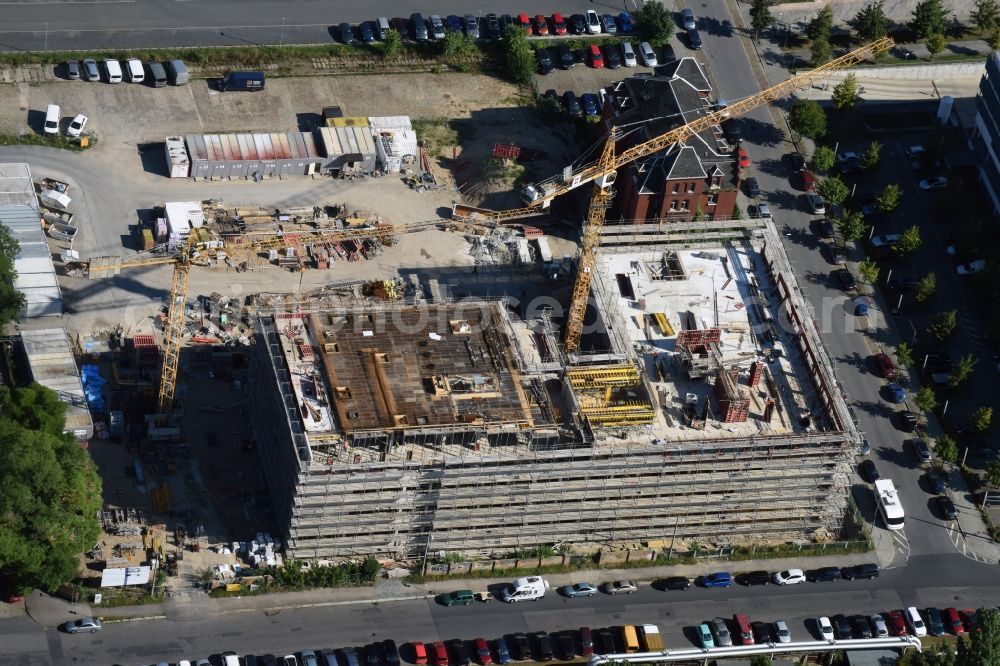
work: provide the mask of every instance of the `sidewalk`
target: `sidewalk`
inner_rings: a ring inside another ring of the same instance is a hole
[[[37,623],[44,626],[56,626],[66,621],[89,615],[97,616],[106,622],[167,619],[179,621],[195,621],[210,615],[266,611],[323,606],[365,604],[427,599],[437,594],[458,589],[482,590],[506,583],[509,579],[476,578],[472,579],[451,578],[422,584],[412,584],[397,580],[379,580],[374,587],[333,588],[229,598],[212,598],[201,592],[171,597],[162,603],[111,608],[92,607],[87,604],[72,604],[62,599],[36,591],[25,599],[27,614]],[[544,574],[553,589],[576,582],[587,581],[597,584],[626,577],[643,585],[668,576],[684,575],[691,578],[717,571],[742,572],[763,569],[772,572],[794,567],[809,569],[827,566],[846,566],[877,561],[883,567],[892,560],[882,560],[877,552],[858,554],[743,561],[739,562],[708,560],[694,564],[683,564],[642,568],[589,570],[558,574]]]

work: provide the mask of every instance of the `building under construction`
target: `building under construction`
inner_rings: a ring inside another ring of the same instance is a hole
[[[368,554],[408,560],[452,552],[485,557],[545,544],[569,544],[584,550],[632,543],[665,548],[668,541],[726,544],[838,539],[848,508],[847,487],[859,439],[810,316],[796,291],[792,274],[770,219],[607,228],[592,285],[593,325],[586,331],[580,353],[566,357],[549,314],[523,320],[502,300],[352,304],[265,314],[257,319],[255,406],[258,449],[290,556],[307,559]]]

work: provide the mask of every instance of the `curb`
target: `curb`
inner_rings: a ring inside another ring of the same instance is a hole
[[[301,604],[295,604],[280,606],[270,606],[266,608],[247,608],[223,610],[218,610],[214,613],[221,614],[228,614],[252,612],[280,610],[290,610],[294,609],[367,604],[373,604],[390,602],[420,600],[423,599],[433,598],[433,594],[428,593],[423,595],[411,596],[390,597],[379,599],[372,599],[354,600],[321,602]]]
[[[100,620],[102,624],[108,624],[125,623],[167,619],[166,615],[160,614],[162,615],[143,616],[135,617],[119,617],[105,618],[102,616],[97,616]]]

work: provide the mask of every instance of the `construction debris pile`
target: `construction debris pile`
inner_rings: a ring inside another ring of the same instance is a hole
[[[252,567],[257,568],[268,566],[274,566],[279,567],[283,566],[283,559],[280,552],[282,545],[280,540],[265,532],[259,532],[250,542],[232,542],[232,552],[238,555]]]

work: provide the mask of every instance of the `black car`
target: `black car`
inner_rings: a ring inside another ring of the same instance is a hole
[[[553,657],[553,651],[551,638],[547,632],[540,631],[531,634],[534,644],[534,654],[537,661],[550,661]]]
[[[557,47],[558,60],[561,68],[566,69],[573,68],[575,61],[572,50],[566,43],[560,43]]]
[[[925,623],[928,633],[933,636],[942,636],[945,632],[943,620],[940,609],[933,607],[925,608],[923,615],[925,619]]]
[[[371,21],[366,21],[359,24],[359,29],[361,40],[365,43],[370,43],[375,41],[375,36],[376,34],[375,27]]]
[[[555,641],[556,655],[559,659],[566,661],[572,660],[575,656],[575,648],[573,634],[569,631],[563,631],[555,635],[556,639]]]
[[[355,40],[353,28],[348,22],[339,23],[338,30],[338,36],[341,42],[348,45],[353,43]]]
[[[823,219],[817,222],[817,234],[823,238],[834,238],[835,229],[833,223],[829,220]]]
[[[611,69],[616,69],[620,67],[622,63],[622,58],[621,53],[617,45],[610,45],[604,47],[601,49],[604,56],[605,65]]]
[[[563,103],[567,113],[572,115],[579,116],[583,113],[578,99],[573,91],[566,91],[563,96]]]
[[[846,291],[853,290],[856,286],[855,280],[848,269],[839,269],[836,273],[839,282],[842,288]]]
[[[807,572],[807,579],[813,582],[830,582],[842,579],[842,573],[840,568],[836,567],[823,567]]]
[[[382,666],[383,660],[383,651],[381,643],[374,643],[365,646],[364,651],[366,666]]]
[[[862,639],[871,638],[872,634],[871,626],[867,617],[861,614],[852,616],[851,621],[853,628],[853,632],[854,638]]]
[[[918,421],[918,415],[909,411],[899,413],[900,426],[903,431],[907,432],[911,432],[915,431]]]
[[[746,192],[748,196],[755,198],[761,195],[761,191],[759,185],[755,177],[750,177],[745,180]]]
[[[493,39],[499,39],[502,35],[500,22],[498,16],[494,12],[486,15],[485,19],[486,31],[487,36]]]
[[[745,586],[768,585],[771,579],[771,575],[768,571],[758,570],[737,575],[736,578],[737,583]]]
[[[858,467],[859,474],[867,483],[873,483],[881,477],[873,461],[869,460],[864,460]]]
[[[687,30],[687,36],[689,47],[694,50],[698,50],[702,48],[702,39],[698,30],[693,28]]]
[[[678,59],[673,48],[670,44],[664,44],[658,48],[660,53],[659,64],[662,65]]]
[[[946,519],[952,520],[957,519],[957,510],[953,502],[947,496],[941,495],[935,498],[935,501],[940,512]]]
[[[606,655],[611,654],[615,654],[616,650],[611,630],[606,628],[602,628],[595,631],[594,633],[595,645],[595,650],[598,654],[602,654]]]
[[[519,661],[529,660],[531,657],[530,643],[526,635],[522,633],[516,633],[506,637],[506,641],[512,653],[512,657]]]
[[[509,26],[515,25],[514,19],[511,15],[505,14],[499,17],[499,31],[501,39],[506,33],[506,31]]]
[[[847,580],[862,579],[874,579],[879,577],[880,573],[879,567],[873,563],[865,563],[850,567],[846,567],[841,570],[842,577]]]
[[[553,68],[553,62],[548,50],[544,48],[536,49],[536,55],[538,62],[539,72],[543,75],[549,74]]]
[[[845,615],[841,614],[836,614],[830,618],[835,634],[836,639],[848,639],[852,638],[852,628],[851,623]]]
[[[790,169],[793,173],[797,173],[806,169],[806,158],[802,155],[798,153],[791,153],[784,156],[784,158]]]
[[[673,576],[662,580],[659,585],[664,590],[678,590],[682,591],[691,588],[691,582],[689,578],[680,576]]]
[[[587,23],[585,17],[580,14],[572,14],[569,19],[569,25],[572,32],[579,35],[587,34]]]
[[[932,494],[941,494],[945,492],[946,486],[945,480],[939,472],[935,470],[930,470],[925,475],[927,485]]]
[[[775,642],[772,632],[772,625],[769,623],[758,621],[751,622],[751,628],[755,643],[761,645]]]
[[[919,284],[919,280],[913,277],[895,276],[888,282],[891,290],[902,292],[908,292],[914,289]]]
[[[400,666],[401,661],[397,645],[392,639],[387,639],[382,641],[383,652],[387,666]]]
[[[461,666],[470,666],[471,661],[463,640],[459,639],[452,639],[445,644],[451,657],[451,663]]]
[[[734,144],[738,144],[742,142],[743,138],[741,128],[738,119],[731,118],[722,122],[722,128],[728,140]]]

